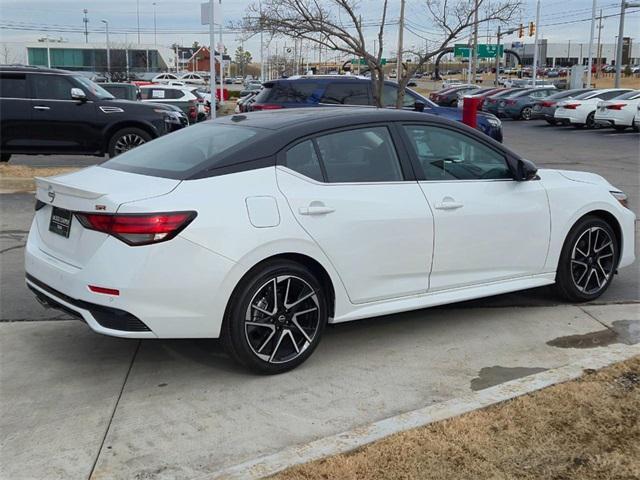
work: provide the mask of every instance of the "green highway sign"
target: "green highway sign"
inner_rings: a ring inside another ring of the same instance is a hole
[[[497,51],[499,56],[504,56],[504,45],[482,44],[478,44],[478,58],[495,58]],[[454,56],[457,57],[469,58],[472,54],[473,48],[465,44],[456,44],[454,47]]]
[[[478,58],[495,58],[497,53],[500,58],[504,55],[504,45],[500,44],[501,45],[485,44],[478,44]]]
[[[361,59],[352,59],[351,62],[352,65],[360,64],[361,65],[367,65],[367,63],[365,59],[363,58],[359,58]],[[381,65],[386,65],[387,61],[387,59],[385,58],[381,58]]]
[[[472,48],[465,44],[458,44],[454,45],[454,56],[457,57],[469,58],[471,55]]]

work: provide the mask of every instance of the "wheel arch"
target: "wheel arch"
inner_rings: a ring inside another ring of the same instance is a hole
[[[276,254],[263,258],[246,271],[237,282],[228,298],[224,312],[223,323],[227,320],[231,306],[237,295],[238,290],[240,289],[246,279],[252,275],[267,263],[279,260],[289,260],[303,265],[311,270],[318,278],[321,283],[325,288],[328,299],[328,315],[331,319],[335,314],[336,295],[334,283],[328,271],[320,262],[308,255],[296,252],[285,252]]]
[[[618,263],[622,258],[623,243],[622,232],[622,227],[618,219],[609,211],[601,209],[596,209],[587,212],[575,219],[568,230],[564,241],[566,241],[570,231],[584,218],[589,216],[598,218],[609,224],[615,233],[618,250]]]
[[[143,122],[132,120],[125,120],[109,125],[103,134],[103,143],[102,148],[104,152],[108,152],[108,147],[112,137],[116,132],[125,128],[138,128],[148,133],[152,138],[156,138],[159,136],[157,130],[151,125]]]

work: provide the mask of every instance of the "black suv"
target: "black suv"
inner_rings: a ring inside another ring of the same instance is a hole
[[[106,153],[114,156],[173,130],[172,124],[179,120],[168,110],[157,106],[134,101],[117,100],[108,92],[85,77],[67,71],[25,66],[0,66],[0,161],[7,162],[12,154],[85,154],[102,156]]]

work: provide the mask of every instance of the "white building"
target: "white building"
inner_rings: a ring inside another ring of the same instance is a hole
[[[588,65],[589,47],[588,42],[577,42],[569,40],[565,43],[548,43],[546,39],[541,39],[539,43],[539,64],[550,66],[569,66],[577,64]],[[617,44],[613,43],[601,43],[600,48],[600,54],[597,53],[598,45],[594,41],[592,53],[593,64],[600,55],[602,65],[615,65]],[[622,65],[633,65],[640,64],[640,45],[633,43],[631,38],[625,37],[623,42]],[[506,47],[517,52],[520,56],[524,65],[529,65],[533,64],[534,48],[533,43],[525,44],[514,42]]]

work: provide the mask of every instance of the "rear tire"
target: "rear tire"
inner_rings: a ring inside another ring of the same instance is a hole
[[[327,296],[322,284],[308,268],[296,262],[285,260],[277,260],[267,263],[241,281],[233,295],[223,323],[221,337],[226,350],[233,359],[253,371],[264,374],[278,374],[292,369],[303,363],[313,352],[318,345],[328,319]]]
[[[586,128],[591,129],[596,128],[595,116],[595,112],[590,112],[586,119],[586,123],[585,124]]]
[[[108,153],[111,158],[132,149],[149,141],[152,139],[151,135],[147,132],[139,128],[131,127],[124,128],[116,132],[111,138],[108,145]]]
[[[5,163],[9,161],[11,157],[11,154],[7,153],[0,153],[0,162],[4,162]]]
[[[617,267],[619,254],[618,243],[614,230],[606,221],[594,216],[585,216],[576,223],[567,236],[565,240],[558,265],[556,277],[556,290],[564,299],[573,302],[583,302],[595,300],[606,291],[610,284]]]
[[[527,121],[531,119],[532,112],[532,108],[528,106],[526,106],[521,110],[520,117],[520,118]]]

